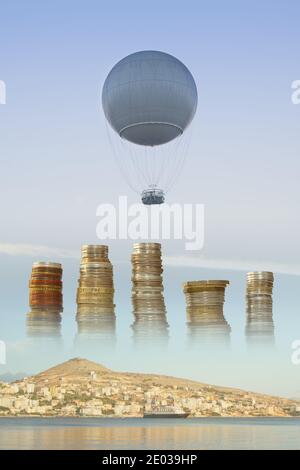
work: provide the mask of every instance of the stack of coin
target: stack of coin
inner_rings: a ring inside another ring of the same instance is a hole
[[[224,317],[223,313],[214,313],[208,310],[207,312],[195,313],[187,313],[187,331],[189,343],[194,344],[198,346],[215,345],[221,346],[223,344],[228,344],[230,340],[231,327]]]
[[[82,346],[86,348],[90,348],[96,346],[99,352],[99,348],[109,348],[115,345],[116,339],[116,318],[114,313],[109,311],[105,312],[101,311],[99,313],[97,306],[91,305],[86,310],[81,307],[76,319],[77,323],[77,334],[75,340],[76,346]]]
[[[169,335],[168,332],[169,325],[168,324],[165,310],[160,312],[156,310],[150,313],[149,311],[143,312],[134,312],[134,316],[135,320],[131,326],[133,333],[133,338],[135,345],[144,347],[149,345],[151,348],[156,347],[163,346],[167,345]]]
[[[186,309],[188,317],[191,316],[211,313],[213,315],[223,314],[223,307],[225,299],[225,288],[230,282],[226,280],[208,280],[206,281],[193,281],[184,283],[183,287],[186,300]]]
[[[184,283],[183,288],[186,300],[187,329],[189,342],[201,346],[211,344],[215,346],[229,341],[231,329],[224,316],[223,311],[223,307],[225,299],[225,288],[230,282],[226,280],[205,280],[203,281],[193,281]]]
[[[249,299],[258,297],[262,300],[266,300],[267,302],[272,301],[273,285],[274,280],[274,276],[272,272],[261,271],[259,272],[249,272],[247,275],[247,292],[246,294]]]
[[[81,251],[80,278],[77,293],[78,314],[84,314],[89,313],[89,311],[92,306],[97,308],[97,313],[106,313],[110,312],[114,313],[114,296],[113,273],[113,268],[108,256],[108,246],[102,245],[83,245]]]
[[[246,303],[246,317],[247,321],[246,326],[246,335],[248,340],[256,343],[258,339],[261,343],[272,341],[273,343],[274,337],[274,328],[272,307],[273,305],[272,297],[273,289],[274,276],[272,272],[265,272],[249,272],[247,276]]]
[[[29,284],[29,289],[30,293],[29,297],[29,301],[31,309],[42,309],[40,308],[52,309],[57,312],[62,311],[63,298],[62,293],[62,267],[60,263],[44,262],[34,262],[32,269],[31,278]]]
[[[27,330],[27,336],[32,338],[36,337],[47,338],[60,338],[61,334],[61,323],[62,317],[60,311],[51,308],[41,309],[34,308],[32,311],[27,314],[26,324]]]
[[[133,252],[131,257],[132,263],[132,298],[133,310],[135,315],[148,313],[165,312],[165,306],[163,292],[163,282],[162,275],[163,271],[161,253],[161,243],[136,243],[133,248]]]

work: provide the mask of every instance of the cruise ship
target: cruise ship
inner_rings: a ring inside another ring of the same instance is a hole
[[[153,407],[148,411],[144,411],[144,413],[143,417],[146,418],[186,418],[190,415],[180,408],[171,406],[159,406],[157,407]]]

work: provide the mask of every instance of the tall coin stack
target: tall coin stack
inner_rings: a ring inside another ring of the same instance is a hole
[[[193,281],[184,283],[183,288],[186,300],[186,310],[188,331],[190,340],[201,340],[201,342],[214,342],[218,339],[229,339],[231,329],[224,316],[223,309],[225,298],[225,290],[230,281],[225,280],[204,280],[202,281]]]
[[[263,271],[259,272],[249,272],[247,276],[246,303],[246,315],[247,319],[246,328],[246,335],[248,340],[255,342],[259,341],[266,342],[273,342],[274,338],[274,331],[273,314],[272,310],[273,304],[272,298],[273,290],[274,276],[272,272]]]
[[[168,325],[166,315],[166,311],[163,293],[163,283],[162,274],[163,272],[161,254],[161,245],[158,243],[135,243],[133,249],[132,258],[132,301],[134,318],[134,322],[132,326],[133,334],[133,338],[136,344],[143,347],[147,345],[153,346],[154,342],[156,346],[165,346],[168,340]]]
[[[33,264],[29,286],[29,302],[32,310],[42,310],[53,311],[55,313],[60,313],[63,309],[62,280],[62,267],[60,263],[44,262],[36,262]]]
[[[61,339],[61,325],[62,317],[61,313],[57,309],[41,308],[40,309],[34,308],[27,314],[26,325],[27,336],[30,338],[54,338]]]
[[[80,278],[77,293],[78,314],[82,314],[114,313],[114,295],[113,272],[113,268],[108,256],[108,246],[104,245],[83,245],[81,251]]]
[[[133,248],[133,252],[131,257],[132,265],[132,300],[133,308],[135,313],[143,312],[165,312],[165,306],[163,292],[163,282],[162,275],[163,271],[161,253],[161,243],[136,243]]]

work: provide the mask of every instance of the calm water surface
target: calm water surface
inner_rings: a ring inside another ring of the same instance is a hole
[[[229,418],[209,418],[188,420],[176,419],[89,419],[55,418],[51,419],[29,418],[0,418],[0,449],[142,449],[300,449],[300,419],[268,418],[233,419]]]

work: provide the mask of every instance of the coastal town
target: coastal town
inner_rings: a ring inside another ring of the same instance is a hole
[[[38,416],[89,417],[141,417],[156,410],[173,409],[180,409],[189,417],[211,417],[215,416],[234,417],[258,417],[275,416],[279,417],[300,416],[300,402],[231,388],[218,387],[182,379],[157,375],[117,372],[112,371],[100,365],[83,359],[73,359],[67,362],[35,376],[30,377],[11,383],[0,383],[0,416]]]

